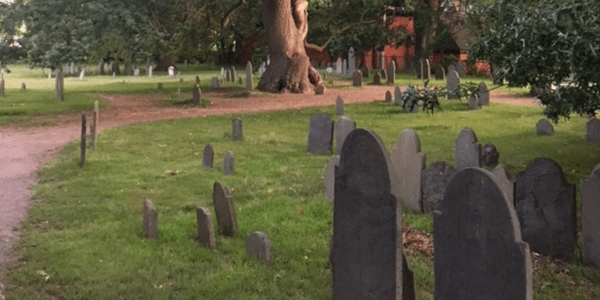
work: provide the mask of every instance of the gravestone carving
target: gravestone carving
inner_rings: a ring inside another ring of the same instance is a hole
[[[209,249],[215,249],[216,245],[211,215],[207,209],[202,207],[198,206],[196,210],[197,216],[197,222],[198,240],[201,245]]]
[[[598,164],[592,172],[590,178],[581,181],[581,191],[582,227],[581,231],[583,254],[583,264],[600,269],[600,229],[600,216],[600,171],[597,169],[600,168],[600,164]]]
[[[249,254],[253,257],[268,264],[272,261],[273,257],[272,252],[272,246],[271,242],[268,238],[265,233],[258,231],[248,236],[246,240],[246,249]]]
[[[224,235],[228,236],[232,236],[236,233],[237,229],[237,224],[235,210],[231,196],[230,191],[218,182],[215,182],[213,188],[213,201],[218,225],[220,230]]]
[[[234,156],[232,151],[228,151],[224,157],[222,171],[224,175],[232,175],[234,171]]]
[[[232,136],[234,140],[238,141],[242,141],[243,139],[243,127],[242,120],[238,118],[236,118],[232,120]]]
[[[333,132],[334,128],[333,121],[326,115],[322,114],[316,116],[312,118],[310,122],[307,149],[310,153],[317,154],[330,154],[332,149],[333,137]]]
[[[536,124],[536,134],[539,135],[551,136],[553,134],[554,128],[553,130],[553,125],[546,119],[540,119]]]
[[[207,144],[204,149],[203,152],[203,167],[207,169],[212,169],[214,160],[214,150],[211,144]]]
[[[438,209],[444,197],[448,184],[457,171],[453,166],[445,162],[436,162],[427,169],[423,170],[421,182],[422,182],[422,205],[424,213],[430,213]]]
[[[455,149],[456,167],[457,171],[461,170],[468,167],[481,167],[481,155],[480,157],[481,147],[477,142],[477,138],[474,131],[469,128],[464,128],[459,134],[459,135],[455,141]]]
[[[335,124],[335,133],[336,151],[336,155],[340,155],[343,144],[346,138],[356,127],[356,123],[346,116],[340,116]]]
[[[143,233],[145,238],[151,238],[155,239],[158,235],[158,228],[157,230],[158,225],[157,212],[152,202],[147,198],[143,203]]]
[[[391,159],[394,171],[392,179],[392,193],[398,201],[407,206],[414,212],[422,212],[421,194],[422,196],[421,176],[422,172],[425,167],[425,158],[424,154],[420,153],[420,142],[417,133],[409,129],[405,129],[401,134],[394,149],[392,150]]]

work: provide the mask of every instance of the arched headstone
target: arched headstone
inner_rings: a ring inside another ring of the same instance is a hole
[[[213,167],[214,157],[214,150],[212,146],[213,145],[207,144],[204,149],[203,152],[203,167],[207,169],[211,169]]]
[[[268,264],[272,261],[273,257],[272,252],[272,246],[271,242],[268,238],[265,233],[258,231],[248,236],[246,240],[246,249],[249,254],[253,257],[263,262]]]
[[[489,91],[485,82],[480,82],[479,87],[479,93],[478,91],[479,101],[481,106],[489,106]]]
[[[459,171],[465,168],[470,167],[481,167],[481,155],[480,157],[481,147],[479,143],[478,145],[476,134],[472,129],[468,128],[464,128],[459,134],[459,135],[455,141],[455,147],[456,169]]]
[[[232,151],[228,151],[224,157],[222,171],[224,175],[232,175],[234,172],[234,155]]]
[[[436,162],[422,172],[422,202],[423,212],[430,213],[438,209],[442,202],[445,194],[446,189],[450,181],[457,171],[453,166],[445,162]]]
[[[198,206],[196,210],[197,216],[197,222],[198,240],[202,246],[211,249],[215,249],[216,245],[211,215],[207,209],[202,207]]]
[[[343,99],[338,94],[338,97],[336,99],[336,113],[339,117],[340,116],[344,114],[344,106]]]
[[[334,128],[333,121],[326,115],[322,114],[316,116],[312,118],[310,122],[307,149],[310,153],[317,154],[327,154],[331,153],[333,140],[333,132]]]
[[[457,99],[458,97],[459,90],[458,90],[460,82],[460,78],[457,72],[453,70],[449,70],[449,75],[448,73],[447,79],[448,99]]]
[[[413,212],[422,212],[421,193],[422,193],[421,176],[422,172],[425,167],[425,155],[420,152],[420,142],[417,134],[414,130],[407,129],[402,132],[393,151],[392,149],[391,160],[394,171],[392,182],[392,194],[405,205],[409,206]]]
[[[385,96],[385,102],[392,102],[392,95],[390,91],[386,91]]]
[[[234,140],[239,141],[243,140],[243,129],[242,120],[238,118],[236,118],[232,120],[232,136]]]
[[[402,98],[402,93],[399,87],[397,86],[395,86],[394,89],[394,104],[398,106],[402,106],[403,103]]]
[[[356,70],[352,73],[353,75],[353,86],[357,87],[361,87],[362,85],[362,73],[360,70]]]
[[[551,136],[553,134],[554,130],[553,125],[546,119],[540,119],[536,124],[536,134],[539,135]]]

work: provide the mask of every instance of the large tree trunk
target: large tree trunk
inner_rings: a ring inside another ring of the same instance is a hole
[[[258,90],[273,92],[314,93],[316,87],[322,84],[321,76],[311,65],[305,50],[305,40],[308,30],[307,0],[262,0],[262,17],[265,28],[266,38],[269,45],[270,65],[262,76],[258,86]]]

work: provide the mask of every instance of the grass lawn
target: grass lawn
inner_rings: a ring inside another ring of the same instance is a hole
[[[22,260],[5,278],[7,299],[330,299],[332,282],[328,259],[333,209],[324,196],[324,169],[330,157],[308,154],[306,148],[309,119],[317,113],[336,114],[333,107],[242,116],[245,141],[234,142],[230,135],[232,115],[141,124],[105,131],[99,136],[97,150],[89,153],[85,169],[78,169],[78,142],[70,143],[54,161],[40,170],[30,209],[22,227]],[[530,160],[543,156],[556,160],[563,168],[569,181],[577,186],[599,161],[600,146],[585,143],[585,119],[576,116],[555,126],[555,134],[550,137],[535,136],[535,124],[542,116],[541,109],[494,104],[478,111],[467,111],[465,102],[443,101],[443,111],[432,114],[404,114],[400,108],[381,103],[346,105],[345,111],[360,127],[375,130],[390,151],[403,128],[413,128],[419,134],[422,152],[426,154],[428,165],[441,160],[454,164],[454,140],[464,125],[473,128],[482,144],[493,142],[500,152],[500,161],[513,173],[521,171]],[[600,271],[581,266],[579,261],[560,269],[554,264],[542,261],[534,281],[534,299],[596,299],[600,297]],[[196,205],[205,206],[213,215],[212,188],[215,180],[232,189],[238,223],[238,234],[231,238],[217,235],[217,250],[211,251],[200,247],[196,240]],[[433,299],[434,280],[432,258],[419,254],[407,258],[415,274],[417,299]],[[245,237],[254,231],[264,231],[273,242],[274,260],[268,267],[248,256],[245,251]],[[158,211],[159,239],[148,240],[142,238],[142,200],[151,199]],[[432,234],[432,221],[429,215],[412,215],[404,211],[404,224]],[[228,149],[235,153],[235,175],[226,177],[220,172],[223,157]],[[202,169],[202,150],[208,142],[215,148],[215,169]],[[576,256],[580,262],[582,248],[578,245]],[[87,87],[87,94],[100,87]]]

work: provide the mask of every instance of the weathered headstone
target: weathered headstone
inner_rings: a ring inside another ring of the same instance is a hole
[[[457,72],[449,69],[449,73],[447,79],[448,99],[457,99],[458,97],[459,90],[460,78]]]
[[[515,182],[512,178],[508,171],[502,164],[496,166],[492,172],[493,176],[494,174],[498,180],[501,187],[505,192],[510,203],[514,206],[514,194]]]
[[[403,103],[402,98],[402,93],[399,87],[397,86],[395,86],[394,89],[394,104],[398,106],[402,106]]]
[[[588,142],[596,143],[600,143],[600,121],[594,117],[588,121],[586,129],[586,138]]]
[[[222,171],[224,175],[232,175],[234,172],[234,155],[232,151],[228,151],[225,155],[223,162],[223,164]]]
[[[489,143],[482,148],[481,155],[482,155],[481,162],[481,163],[486,166],[494,167],[498,164],[499,158],[499,154],[496,147],[493,144]]]
[[[325,88],[323,84],[319,84],[315,89],[315,94],[318,95],[323,95],[325,90]]]
[[[536,124],[536,134],[539,135],[551,136],[553,134],[554,130],[553,125],[546,119],[540,119]]]
[[[230,191],[226,188],[219,182],[215,182],[213,188],[213,202],[215,210],[217,221],[220,230],[224,235],[228,236],[232,236],[236,233],[237,229],[237,224],[234,205],[230,193]]]
[[[340,116],[335,124],[335,128],[336,154],[340,155],[343,144],[346,138],[356,127],[356,123],[346,116]]]
[[[200,100],[201,92],[200,88],[197,84],[192,88],[193,104],[193,105],[197,106],[200,104]]]
[[[422,205],[424,213],[430,213],[438,209],[443,200],[448,184],[457,171],[453,166],[444,162],[436,162],[426,169],[422,171],[422,177],[421,181],[422,185]]]
[[[391,60],[388,66],[387,75],[387,82],[390,84],[394,84],[395,80],[396,65],[394,60]]]
[[[435,238],[434,247],[435,293],[434,300],[518,299],[533,300],[532,275],[532,266],[528,244],[521,240],[518,221],[513,206],[505,196],[495,176],[481,168],[469,168],[460,171],[454,176],[447,188],[445,196],[438,211],[434,212],[434,226]]]
[[[219,79],[216,77],[214,77],[212,78],[211,87],[214,89],[219,89]]]
[[[402,207],[391,193],[390,174],[393,170],[385,147],[379,138],[372,132],[362,129],[356,129],[348,136],[343,148],[335,183],[335,203],[334,208],[332,258],[333,288],[333,300],[362,299],[414,299],[414,283],[412,273],[406,266],[403,252],[402,233]]]
[[[456,70],[460,78],[465,76],[465,66],[463,62],[458,62],[456,65]]]
[[[134,77],[136,77],[136,78],[140,76],[140,70],[139,68],[135,68],[134,71]]]
[[[339,57],[338,58],[336,61],[336,73],[338,74],[342,74],[342,59],[343,58]]]
[[[368,78],[370,74],[369,73],[370,71],[368,66],[367,65],[363,65],[361,69],[362,74],[363,78]]]
[[[598,269],[600,269],[600,198],[600,178],[599,163],[596,167],[589,178],[581,181],[581,211],[582,209],[581,231],[583,254],[582,264],[592,266]]]
[[[411,129],[406,129],[401,133],[396,145],[391,154],[391,161],[394,171],[391,182],[392,186],[392,193],[398,201],[407,206],[414,212],[422,212],[421,194],[422,194],[421,176],[422,172],[425,167],[425,158],[424,154],[420,153],[420,142],[417,133]]]
[[[312,117],[310,122],[307,149],[310,153],[317,154],[330,154],[332,149],[334,124],[329,116],[322,114]]]
[[[148,69],[148,77],[153,77],[153,68],[151,65]]]
[[[152,202],[148,198],[143,203],[143,236],[146,238],[152,238],[154,239],[158,237],[158,219],[157,212]]]
[[[212,218],[210,212],[205,208],[198,206],[196,209],[197,218],[197,222],[198,240],[201,245],[209,249],[216,249],[216,244],[214,235],[214,231],[212,222]]]
[[[455,149],[456,167],[457,171],[461,170],[468,167],[481,167],[481,155],[480,157],[481,147],[479,143],[478,145],[477,138],[475,132],[471,129],[467,127],[462,130],[459,135],[455,141]]]
[[[347,74],[348,74],[347,64],[347,60],[345,59],[343,59],[342,62],[342,74],[346,75]]]
[[[440,64],[439,63],[435,69],[435,79],[438,80],[444,80],[445,78],[445,71],[442,65]]]
[[[77,79],[81,80],[79,81],[84,80],[85,76],[85,69],[84,69],[80,71],[79,78]]]
[[[329,162],[326,167],[325,174],[325,192],[327,200],[330,204],[334,204],[335,177],[336,169],[339,168],[339,156],[332,156]]]
[[[468,108],[470,110],[475,110],[479,108],[480,107],[480,103],[478,95],[474,94],[469,97]]]
[[[252,89],[252,64],[249,60],[246,66],[246,89],[249,91],[253,90]]]
[[[86,123],[87,123],[85,114],[81,114],[81,128],[80,149],[80,168],[83,168],[85,164],[86,158],[86,138],[87,130]]]
[[[231,82],[235,82],[235,80],[237,77],[237,73],[235,67],[236,66],[231,66],[230,71],[231,69]]]
[[[259,260],[268,264],[272,261],[273,257],[272,252],[272,246],[271,242],[268,238],[265,233],[258,231],[249,235],[246,240],[246,249],[249,254],[253,257]]]
[[[338,97],[336,99],[336,113],[339,117],[340,116],[344,115],[344,106],[343,99],[338,94]]]
[[[242,141],[243,139],[243,126],[242,121],[240,118],[236,118],[232,120],[232,136],[234,140],[238,141]]]
[[[356,69],[355,62],[355,52],[353,47],[352,46],[349,50],[348,55],[348,73],[353,75]]]
[[[385,96],[385,102],[390,102],[391,104],[392,100],[392,95],[390,91],[386,91]]]
[[[381,76],[379,72],[375,72],[374,76],[373,77],[373,84],[376,85],[380,85],[381,83]]]
[[[490,98],[489,91],[485,82],[480,82],[479,87],[479,93],[478,91],[479,101],[481,106],[489,106],[489,102]]]
[[[361,87],[362,85],[362,73],[360,70],[356,70],[352,73],[353,75],[353,86],[357,87]]]
[[[203,152],[203,167],[207,169],[212,169],[214,160],[214,150],[211,144],[207,144],[204,149]]]
[[[548,158],[537,158],[527,165],[525,170],[517,175],[515,190],[515,202],[520,223],[523,240],[528,243],[533,251],[566,261],[572,260],[576,239],[575,187],[567,182],[565,175],[561,167],[554,161]]]

